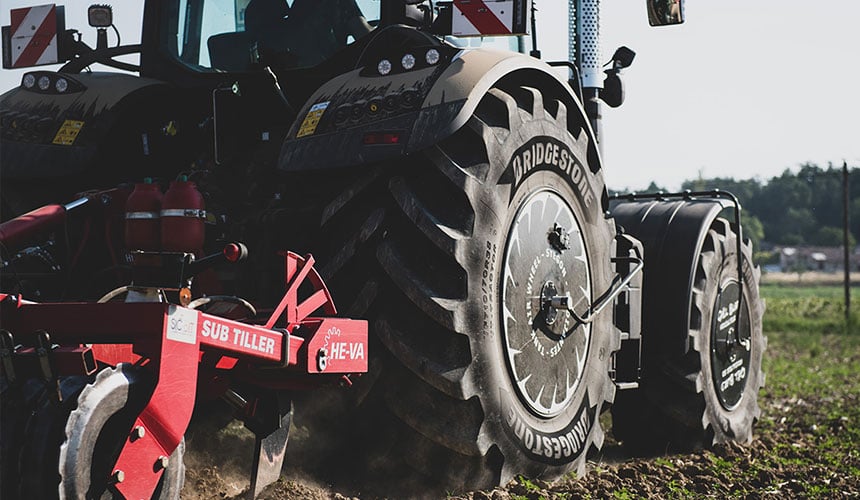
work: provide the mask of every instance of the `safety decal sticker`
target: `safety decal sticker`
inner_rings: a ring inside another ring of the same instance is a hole
[[[84,124],[84,121],[72,120],[65,120],[52,141],[53,144],[69,146],[73,145]]]
[[[317,103],[312,106],[304,119],[296,136],[298,138],[314,134],[321,118],[331,101],[327,101],[325,102]]]

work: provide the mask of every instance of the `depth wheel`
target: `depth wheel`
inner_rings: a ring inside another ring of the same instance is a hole
[[[130,432],[135,418],[144,407],[153,388],[152,382],[144,371],[122,363],[119,367],[102,369],[94,378],[70,377],[61,380],[63,403],[56,403],[47,398],[28,424],[27,441],[22,458],[21,468],[23,475],[21,493],[35,498],[88,499],[103,499],[122,498],[112,491],[108,484],[112,472],[110,468],[116,460]],[[184,442],[180,444],[169,458],[169,464],[152,499],[178,499],[184,479]]]
[[[93,383],[84,388],[77,400],[77,408],[71,412],[65,427],[65,441],[60,448],[58,469],[61,477],[60,498],[115,498],[106,484],[112,473],[111,469],[130,433],[135,419],[145,405],[153,388],[151,382],[143,371],[125,363],[117,367],[105,369],[98,373]],[[181,442],[168,459],[168,466],[164,471],[158,487],[151,498],[157,499],[178,499],[184,479],[184,442]]]

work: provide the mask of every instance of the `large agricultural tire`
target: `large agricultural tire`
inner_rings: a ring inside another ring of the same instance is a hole
[[[14,494],[14,485],[17,480],[18,474],[17,458],[21,448],[20,439],[20,432],[26,419],[26,404],[19,388],[9,386],[5,377],[1,377],[0,382],[0,427],[0,498],[11,498]]]
[[[758,393],[765,383],[761,363],[767,341],[762,332],[763,305],[759,296],[760,270],[752,266],[752,249],[749,240],[741,245],[743,277],[739,288],[738,273],[737,234],[724,218],[715,218],[709,227],[696,258],[689,301],[680,307],[689,307],[689,328],[682,332],[676,332],[662,324],[658,315],[645,312],[644,341],[647,346],[649,334],[682,339],[687,348],[685,353],[663,346],[662,353],[645,350],[644,379],[640,390],[619,392],[612,409],[613,434],[635,453],[648,454],[694,450],[729,441],[747,443],[752,440],[752,429],[761,412],[758,402]],[[661,294],[659,279],[648,283],[646,246],[646,281],[643,294]],[[739,313],[739,324],[734,320]]]
[[[0,498],[17,498],[17,491],[20,474],[19,465],[20,456],[24,442],[24,435],[27,422],[36,405],[46,390],[44,382],[36,379],[28,379],[19,384],[9,385],[5,377],[0,377],[0,426]]]
[[[621,344],[608,313],[588,325],[577,324],[567,312],[542,308],[547,298],[569,293],[580,316],[610,285],[614,225],[604,217],[605,190],[596,150],[577,109],[568,110],[563,103],[533,88],[500,85],[488,92],[466,126],[441,144],[401,161],[370,170],[325,209],[319,245],[311,247],[343,313],[368,317],[376,341],[370,374],[358,382],[361,400],[355,417],[363,439],[352,447],[371,472],[398,467],[415,477],[431,478],[450,489],[485,487],[506,482],[516,474],[553,478],[572,470],[583,474],[588,450],[602,445],[604,435],[597,418],[602,408],[613,399],[615,388],[608,375],[611,355]]]
[[[142,370],[123,363],[116,368],[105,368],[93,377],[67,377],[60,380],[62,402],[57,402],[47,394],[28,422],[24,448],[21,457],[21,480],[19,488],[20,497],[69,499],[116,498],[107,484],[112,471],[110,470],[129,434],[135,417],[144,407],[152,390],[152,383]],[[178,498],[184,479],[184,441],[177,448],[169,458],[169,464],[152,498],[165,500]]]

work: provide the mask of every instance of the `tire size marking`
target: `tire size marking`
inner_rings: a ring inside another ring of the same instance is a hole
[[[482,304],[482,327],[485,332],[489,332],[493,329],[491,325],[494,290],[495,285],[494,282],[495,266],[497,251],[496,244],[487,240],[486,245],[484,263],[481,282]]]
[[[587,169],[572,150],[563,142],[551,137],[541,136],[533,139],[517,150],[508,166],[513,170],[514,180],[514,187],[518,186],[524,178],[533,170],[543,167],[552,167],[559,171],[569,179],[571,183],[578,191],[585,207],[591,208],[596,199],[588,180]],[[586,147],[582,147],[582,154],[585,154]],[[587,142],[586,137],[582,140]]]
[[[531,455],[537,460],[545,463],[556,464],[568,463],[585,451],[589,434],[594,423],[594,416],[596,412],[596,407],[591,407],[586,396],[580,409],[567,427],[559,432],[547,433],[537,430],[526,422],[514,408],[510,401],[510,396],[503,394],[502,399],[506,401],[504,415],[505,428],[510,436],[522,450]]]

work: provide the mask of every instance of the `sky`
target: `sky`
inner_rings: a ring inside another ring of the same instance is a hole
[[[609,0],[603,12],[604,55],[619,45],[627,45],[638,53],[633,65],[624,72],[628,98],[622,107],[604,112],[604,158],[610,187],[644,187],[651,179],[672,190],[684,179],[722,177],[767,179],[809,161],[826,168],[828,162],[841,166],[843,159],[851,166],[860,167],[860,42],[856,32],[860,17],[860,2],[853,0],[818,2],[794,0],[728,0],[687,2],[685,25],[655,28],[647,25],[643,1]],[[625,13],[618,8],[621,3],[632,7]]]
[[[860,40],[855,31],[860,19],[860,0],[813,2],[806,0],[693,0],[686,2],[686,23],[670,27],[649,27],[643,0],[604,0],[601,9],[602,58],[607,61],[616,47],[624,44],[638,53],[632,66],[623,72],[627,101],[618,109],[603,108],[603,159],[607,185],[614,189],[644,189],[652,180],[665,189],[675,190],[687,179],[722,177],[767,179],[809,162],[825,167],[830,163],[860,167]],[[539,30],[539,45],[546,60],[566,59],[566,0],[536,0],[543,21]],[[115,17],[125,44],[139,40],[140,7],[129,1],[114,3]],[[94,30],[85,24],[86,2],[72,0],[66,2],[67,27],[79,29],[88,43],[94,44]],[[9,9],[42,1],[4,0],[0,9],[0,24],[9,25]],[[19,84],[22,71],[0,70],[0,89],[5,90]]]

